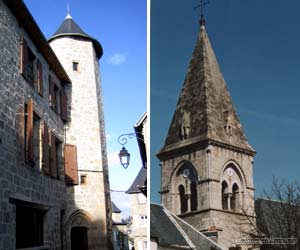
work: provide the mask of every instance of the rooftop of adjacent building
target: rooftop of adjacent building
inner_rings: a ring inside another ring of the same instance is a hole
[[[222,250],[222,248],[202,233],[169,211],[161,205],[155,204],[150,204],[150,214],[151,218],[150,227],[150,239],[156,241],[158,245],[169,247],[179,248],[184,249],[207,249]]]
[[[147,180],[147,169],[142,166],[139,172],[133,182],[129,189],[126,192],[126,193],[131,194],[138,193],[142,193],[141,189],[146,186],[145,185]]]

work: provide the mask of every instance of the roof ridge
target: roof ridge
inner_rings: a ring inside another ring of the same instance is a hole
[[[182,228],[176,221],[171,214],[167,213],[170,212],[164,207],[163,206],[163,210],[170,220],[179,231],[182,235],[188,244],[191,248],[196,250],[196,247]]]

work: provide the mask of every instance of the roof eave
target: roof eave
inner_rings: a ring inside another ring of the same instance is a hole
[[[54,35],[48,39],[48,42],[50,42],[58,38],[65,37],[79,37],[84,38],[88,40],[92,41],[94,48],[98,59],[99,61],[103,54],[103,49],[99,41],[98,42],[95,38],[88,36],[90,35],[86,35],[79,33],[62,33]]]
[[[28,34],[35,45],[37,49],[44,57],[48,63],[50,67],[57,76],[62,83],[71,83],[71,81],[58,59],[41,30],[23,1],[19,0],[4,0],[4,2],[12,12],[20,24]]]

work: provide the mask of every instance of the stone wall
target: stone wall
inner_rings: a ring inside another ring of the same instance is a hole
[[[73,196],[73,202],[67,204],[66,219],[79,209],[87,212],[90,220],[89,233],[89,249],[104,249],[108,246],[107,239],[111,234],[111,224],[110,213],[111,215],[106,149],[104,123],[101,92],[99,65],[92,42],[85,39],[68,37],[61,37],[51,41],[50,45],[53,49],[70,77],[72,82],[67,91],[70,120],[66,128],[66,143],[77,145],[78,177],[86,176],[86,184],[81,184],[74,186],[68,188],[69,197]],[[66,223],[66,235],[70,232],[73,224]],[[73,62],[78,62],[78,71],[73,71]],[[67,242],[66,246],[68,250],[71,242]]]
[[[211,146],[202,149],[196,148],[188,153],[179,153],[162,162],[162,203],[167,209],[176,214],[180,214],[180,199],[178,190],[178,186],[183,183],[185,186],[185,181],[183,177],[177,176],[176,172],[182,162],[187,161],[191,162],[197,171],[198,175],[197,193],[198,207],[196,211],[188,211],[182,218],[199,230],[206,231],[213,226],[221,230],[218,234],[218,243],[222,246],[230,247],[231,241],[237,237],[241,237],[242,232],[249,231],[249,227],[245,228],[241,228],[241,220],[246,225],[243,209],[245,209],[250,216],[254,216],[254,199],[253,176],[253,167],[252,165],[253,157],[243,153],[211,145]],[[241,198],[240,207],[235,211],[224,211],[222,208],[222,190],[221,183],[226,166],[232,162],[241,175],[243,185],[240,188]]]
[[[144,248],[144,242],[147,242],[147,222],[146,225],[141,225],[140,215],[147,215],[147,205],[145,196],[141,193],[136,193],[134,194],[130,194],[131,204],[131,208],[130,206],[131,211],[131,215],[133,218],[132,227],[131,225],[132,232],[129,237],[134,239],[134,246],[136,250],[147,250],[145,249]]]
[[[18,135],[20,128],[21,110],[30,99],[33,99],[34,112],[38,114],[42,120],[46,122],[50,130],[62,141],[64,141],[64,125],[60,117],[49,107],[48,96],[48,77],[49,73],[55,80],[59,87],[60,85],[59,80],[51,70],[45,60],[36,48],[27,34],[22,28],[22,24],[18,22],[6,5],[0,0],[0,84],[0,197],[0,250],[7,250],[16,249],[16,205],[13,201],[25,201],[44,206],[47,210],[45,217],[44,244],[49,249],[60,249],[61,244],[60,229],[60,212],[65,206],[66,190],[62,173],[64,172],[61,160],[59,166],[60,179],[54,179],[42,173],[40,160],[33,166],[25,165],[24,154]],[[20,73],[19,68],[19,58],[20,41],[21,37],[24,37],[33,53],[42,64],[43,68],[43,97],[39,95],[35,89],[28,83]]]

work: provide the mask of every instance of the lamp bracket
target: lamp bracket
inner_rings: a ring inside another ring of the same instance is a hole
[[[122,134],[118,137],[118,141],[123,147],[126,143],[127,145],[128,140],[133,138],[137,138],[139,140],[145,141],[144,140],[142,136],[144,134],[141,132],[137,132],[135,133],[130,133]]]

